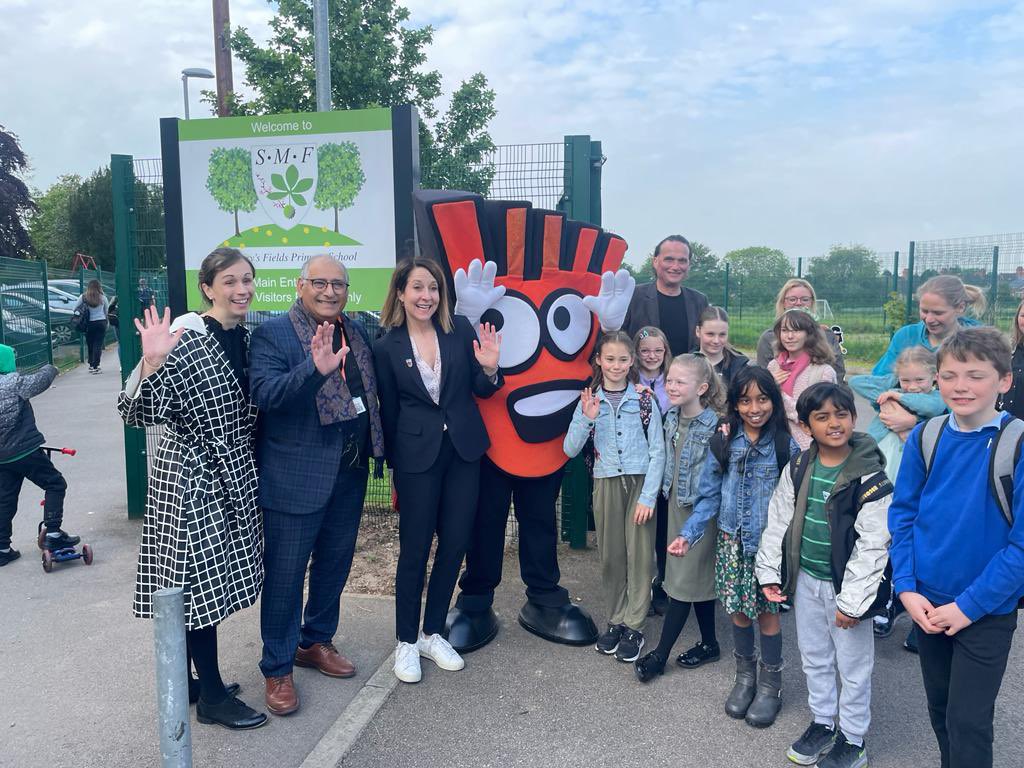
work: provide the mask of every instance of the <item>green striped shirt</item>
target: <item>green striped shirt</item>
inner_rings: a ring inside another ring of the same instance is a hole
[[[808,491],[807,506],[802,534],[800,554],[800,569],[815,579],[831,581],[830,558],[831,554],[830,529],[827,519],[826,504],[843,465],[832,467],[824,467],[817,458],[810,469],[811,477]]]

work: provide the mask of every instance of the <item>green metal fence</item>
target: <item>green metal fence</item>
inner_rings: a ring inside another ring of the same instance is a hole
[[[14,348],[18,370],[30,370],[54,361],[53,346],[54,336],[51,332],[49,304],[46,300],[47,292],[47,266],[45,262],[5,258],[0,258],[0,342]]]
[[[142,352],[130,319],[141,311],[140,294],[149,289],[159,309],[167,305],[167,272],[163,217],[163,179],[160,159],[134,159],[123,154],[111,157],[116,258],[116,285],[121,315],[120,353],[123,380],[138,363]],[[491,198],[529,200],[539,207],[565,209],[573,217],[599,223],[600,209],[599,200],[600,144],[585,137],[566,137],[565,142],[498,146],[470,171],[476,179],[486,177],[490,183]],[[129,518],[143,516],[149,456],[153,455],[161,433],[158,427],[144,430],[125,427],[126,474]],[[391,481],[370,479],[364,511],[370,514],[391,513]],[[376,314],[363,312],[358,315],[373,338],[380,332]],[[574,167],[587,172],[587,187],[575,195]],[[277,313],[253,311],[246,320],[250,329]],[[573,157],[587,159],[573,165]],[[577,532],[573,541],[578,544],[581,535]],[[450,186],[460,186],[455,176]],[[585,546],[585,527],[581,536]]]

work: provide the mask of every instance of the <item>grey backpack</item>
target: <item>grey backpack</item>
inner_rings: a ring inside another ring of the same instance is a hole
[[[997,434],[992,445],[989,472],[989,487],[1007,523],[1012,527],[1014,522],[1013,505],[1013,490],[1014,472],[1021,453],[1021,447],[1024,440],[1024,421],[1014,418],[1004,421]],[[918,442],[924,463],[926,479],[931,468],[939,440],[950,418],[948,414],[931,418],[925,422],[918,435]]]

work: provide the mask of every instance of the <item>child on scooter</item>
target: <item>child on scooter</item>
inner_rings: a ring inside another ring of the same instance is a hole
[[[0,567],[20,557],[20,553],[11,547],[12,522],[17,511],[19,494],[24,480],[28,479],[45,491],[43,522],[47,532],[44,541],[45,548],[52,551],[74,546],[80,542],[79,536],[71,536],[61,530],[66,482],[42,447],[44,440],[36,425],[30,399],[48,389],[57,374],[57,369],[50,364],[28,375],[16,372],[14,348],[0,344]]]

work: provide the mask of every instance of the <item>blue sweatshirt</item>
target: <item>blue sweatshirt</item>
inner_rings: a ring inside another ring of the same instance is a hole
[[[989,487],[990,448],[998,430],[993,425],[974,432],[959,432],[947,425],[938,444],[931,471],[925,476],[918,425],[908,437],[889,515],[894,592],[919,592],[936,606],[955,601],[962,612],[974,622],[989,614],[1006,614],[1014,610],[1024,591],[1024,461],[1018,463],[1015,473],[1013,502],[1014,526],[1010,528]]]

